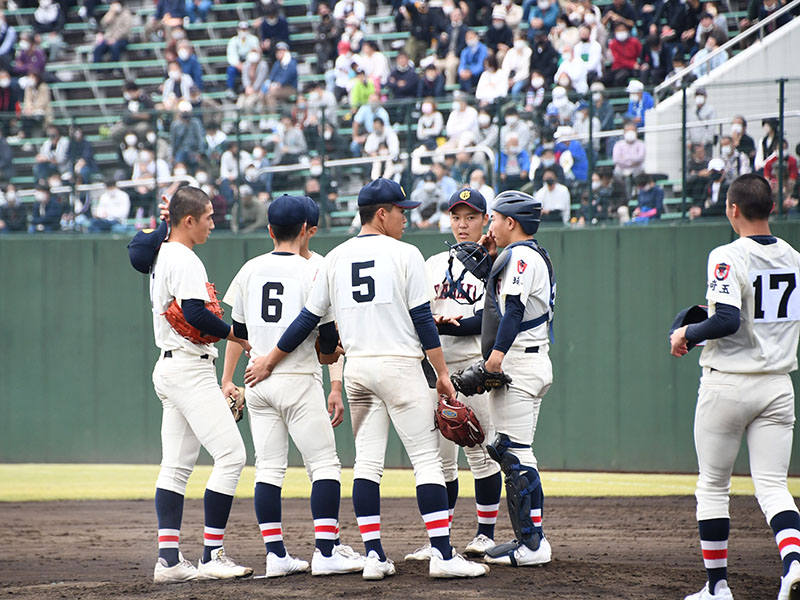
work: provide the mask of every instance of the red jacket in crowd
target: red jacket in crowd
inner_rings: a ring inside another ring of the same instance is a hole
[[[624,69],[631,70],[635,69],[642,50],[642,43],[636,38],[630,35],[627,40],[622,43],[613,38],[609,43],[609,50],[611,51],[613,59],[612,64],[612,70],[617,70]]]

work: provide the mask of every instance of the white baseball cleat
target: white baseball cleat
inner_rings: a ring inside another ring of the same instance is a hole
[[[377,553],[373,550],[367,555],[362,574],[363,579],[368,580],[380,580],[387,576],[395,575],[396,571],[393,561],[387,557],[385,561],[381,561]]]
[[[464,554],[468,556],[482,557],[488,549],[495,546],[495,542],[487,536],[483,534],[478,534],[465,548]]]
[[[427,561],[431,559],[431,551],[432,547],[430,543],[416,549],[416,550],[404,556],[404,561]]]
[[[445,560],[438,549],[432,548],[429,570],[429,575],[434,578],[447,578],[476,577],[484,575],[489,572],[489,566],[481,563],[477,563],[468,561],[453,549],[451,558]]]
[[[226,555],[223,547],[220,547],[211,552],[211,560],[205,563],[200,560],[197,567],[198,579],[230,579],[247,577],[253,574],[253,569],[236,564],[231,558]]]
[[[267,554],[266,563],[266,578],[281,577],[297,573],[304,572],[309,570],[309,562],[292,557],[287,552],[284,557],[279,557],[275,554],[271,552]]]
[[[709,590],[709,585],[707,581],[705,585],[699,592],[686,596],[684,600],[733,600],[733,595],[725,580],[720,580],[715,587],[715,592],[713,595]]]
[[[340,574],[350,573],[362,571],[365,563],[365,559],[359,555],[353,556],[348,556],[346,552],[337,552],[335,548],[330,557],[324,556],[321,551],[317,548],[314,553],[311,563],[311,570],[312,576],[316,576]]]
[[[487,551],[484,557],[485,562],[492,564],[515,566],[540,566],[549,563],[552,557],[552,549],[547,539],[543,537],[537,550],[533,550],[526,546],[515,541],[507,544],[498,545]],[[501,554],[492,556],[497,550],[501,550]]]
[[[793,561],[790,566],[789,570],[786,575],[782,577],[780,590],[778,596],[778,600],[800,600],[800,562],[796,561]]]
[[[183,555],[179,552],[179,561],[176,565],[169,567],[165,559],[161,558],[158,559],[154,570],[154,583],[180,583],[197,579],[198,575],[198,570],[192,563],[184,559]]]

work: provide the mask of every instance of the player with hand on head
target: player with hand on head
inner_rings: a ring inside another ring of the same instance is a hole
[[[468,271],[456,255],[457,245],[450,250],[431,256],[426,262],[429,279],[433,281],[436,294],[431,306],[440,336],[445,360],[451,373],[465,368],[482,358],[480,338],[484,282]],[[502,486],[502,478],[498,464],[488,456],[485,450],[494,433],[490,425],[488,394],[466,396],[459,394],[457,400],[472,408],[486,434],[486,443],[463,448],[474,480],[478,528],[474,538],[464,550],[467,555],[482,556],[487,549],[494,546],[494,530],[499,508]],[[486,201],[479,191],[467,188],[454,193],[449,200],[448,207],[452,231],[457,243],[466,247],[470,243],[476,244],[481,240],[484,228],[488,222]],[[458,445],[440,434],[439,441],[448,496],[449,514],[451,526],[459,491],[458,470]],[[429,544],[406,556],[406,560],[429,560],[431,550]],[[435,406],[438,396],[433,392],[432,397]],[[491,261],[486,253],[487,264]]]
[[[769,182],[757,174],[744,174],[733,181],[728,190],[725,213],[739,239],[710,251],[708,259],[707,282],[708,320],[675,329],[670,338],[672,356],[684,356],[692,345],[708,339],[699,360],[702,371],[695,417],[694,436],[699,468],[696,496],[700,542],[708,581],[701,591],[687,596],[685,600],[733,599],[727,580],[727,548],[730,524],[729,509],[730,478],[742,439],[746,435],[752,477],[758,502],[775,536],[784,568],[778,600],[800,599],[800,514],[787,486],[794,422],[794,392],[789,373],[797,369],[798,337],[800,333],[800,292],[797,288],[800,271],[800,254],[784,241],[771,235],[768,219],[774,205]]]
[[[155,342],[161,352],[151,377],[163,407],[161,434],[162,446],[161,468],[156,484],[155,505],[158,519],[159,557],[154,569],[154,582],[169,583],[199,579],[225,579],[249,576],[253,569],[237,565],[223,551],[223,537],[238,480],[246,459],[244,443],[218,383],[214,364],[218,352],[212,342],[224,338],[249,352],[250,346],[246,340],[236,336],[233,328],[208,309],[206,303],[217,303],[203,264],[193,250],[194,246],[205,243],[214,227],[212,205],[207,195],[197,188],[181,187],[164,207],[168,211],[171,230],[167,239],[165,223],[152,233],[139,232],[129,246],[131,261],[138,270],[150,271],[150,286]],[[186,485],[202,445],[215,461],[204,495],[205,521],[204,552],[197,568],[183,558],[178,548]]]
[[[380,487],[390,421],[394,426],[414,467],[418,506],[433,546],[429,572],[432,577],[474,577],[488,573],[488,566],[469,562],[455,552],[449,542],[448,505],[437,432],[432,428],[429,392],[421,364],[424,349],[435,370],[437,392],[453,399],[455,395],[429,304],[435,294],[426,276],[424,260],[417,248],[400,240],[406,223],[405,211],[419,205],[407,199],[400,185],[388,179],[373,180],[359,192],[358,201],[362,227],[358,235],[334,248],[326,257],[318,273],[307,304],[268,356],[255,358],[246,372],[245,382],[251,385],[268,377],[303,342],[332,307],[347,359],[345,381],[356,447],[353,493],[354,508],[367,553],[363,579],[376,580],[395,573],[394,563],[385,556],[380,540]]]
[[[312,575],[325,575],[362,571],[365,559],[338,542],[341,466],[336,452],[333,430],[326,411],[320,371],[313,340],[309,338],[265,380],[248,389],[245,396],[256,455],[255,511],[266,547],[266,577],[276,577],[309,570],[308,562],[291,557],[284,547],[281,525],[281,492],[287,466],[290,434],[302,457],[312,483],[310,504],[314,522],[316,547],[311,565]],[[269,233],[274,242],[274,251],[249,260],[236,275],[223,300],[232,307],[234,330],[252,344],[251,362],[266,355],[275,345],[306,303],[316,272],[314,265],[299,254],[306,240],[307,206],[305,198],[285,195],[273,200],[268,211]],[[339,339],[332,318],[325,315],[320,326],[320,344],[322,351],[329,354],[335,351]],[[223,379],[226,387],[231,386],[236,364],[241,353],[236,345],[228,344]]]
[[[552,383],[552,368],[549,356],[549,326],[552,321],[555,297],[555,277],[548,253],[532,239],[540,223],[542,204],[529,195],[516,191],[505,191],[495,198],[488,239],[505,249],[495,261],[486,284],[481,339],[485,363],[480,371],[498,385],[489,392],[489,413],[497,438],[486,448],[504,472],[509,516],[517,539],[488,549],[485,554],[485,562],[517,566],[541,565],[551,561],[551,547],[542,530],[543,493],[532,445],[542,399]]]

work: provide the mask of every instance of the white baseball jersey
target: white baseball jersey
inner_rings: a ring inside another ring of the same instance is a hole
[[[431,305],[432,313],[450,317],[454,316],[471,317],[483,307],[482,299],[475,301],[482,296],[484,289],[484,283],[468,272],[461,283],[462,293],[459,299],[465,304],[461,304],[454,299],[445,296],[449,291],[449,286],[445,280],[449,259],[449,252],[445,251],[430,257],[425,263],[429,279],[434,282],[435,298]],[[470,336],[458,336],[442,335],[441,340],[444,356],[447,363],[451,364],[472,359],[478,360],[481,356],[480,335]],[[457,279],[465,269],[463,265],[457,258],[453,263],[453,278]],[[473,304],[466,304],[469,300]]]
[[[305,305],[316,271],[312,263],[299,255],[273,252],[259,256],[247,262],[236,275],[222,301],[232,306],[232,319],[246,324],[251,347],[251,359],[268,354],[276,345],[280,338]],[[321,367],[316,356],[315,347],[316,335],[312,334],[293,352],[288,355],[273,371],[277,374],[317,374]]]
[[[547,266],[541,255],[530,247],[521,245],[511,248],[511,256],[497,280],[497,298],[503,315],[505,310],[506,297],[518,295],[524,307],[523,323],[539,317],[549,311],[549,305],[551,286]],[[538,326],[518,333],[511,348],[524,350],[529,347],[549,343],[549,327],[547,322]]]
[[[317,275],[306,308],[315,315],[325,315],[331,307],[338,326],[341,341],[348,358],[384,356],[423,357],[423,350],[408,310],[433,300],[433,288],[428,279],[422,254],[416,247],[384,235],[363,235],[347,240],[328,253]]]
[[[700,365],[728,373],[788,373],[797,369],[797,350],[800,331],[800,292],[797,287],[800,276],[800,254],[783,240],[765,245],[743,236],[733,242],[712,250],[708,260],[708,283],[706,297],[709,303],[709,314],[713,316],[716,303],[723,303],[740,308],[740,326],[737,332],[725,337],[708,341],[700,357]]]
[[[180,303],[184,300],[197,299],[206,302],[210,300],[206,286],[208,280],[205,268],[199,257],[188,247],[178,242],[166,242],[161,245],[150,278],[150,291],[155,343],[157,347],[164,351],[171,350],[181,350],[189,354],[200,356],[208,354],[210,358],[216,358],[218,354],[217,349],[213,344],[197,344],[177,333],[169,324],[163,314],[175,298]]]
[[[311,256],[307,259],[314,267],[314,271],[315,275],[318,270],[321,266],[323,262],[325,257],[322,255],[311,250]]]

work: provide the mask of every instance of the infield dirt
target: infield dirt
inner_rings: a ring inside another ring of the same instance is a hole
[[[398,574],[380,582],[366,582],[356,575],[317,578],[305,573],[281,579],[248,579],[231,582],[197,582],[166,586],[151,583],[156,550],[156,524],[152,501],[97,501],[0,504],[0,517],[6,528],[0,566],[0,598],[27,599],[67,599],[132,598],[218,600],[273,598],[468,598],[603,599],[680,598],[701,588],[705,580],[694,517],[694,497],[655,497],[651,498],[546,498],[544,524],[555,557],[548,566],[537,568],[494,567],[487,576],[471,580],[431,580],[427,575],[427,563],[405,563],[402,556],[426,542],[422,522],[413,499],[382,499],[382,539],[388,555],[396,561]],[[776,598],[781,568],[773,537],[753,497],[735,497],[731,499],[732,524],[729,551],[730,584],[737,600]],[[239,562],[255,568],[256,575],[264,573],[264,551],[250,500],[236,500],[226,534],[226,551]],[[310,561],[313,550],[313,527],[307,500],[285,500],[283,506],[283,534],[290,554]],[[196,562],[202,543],[202,501],[187,501],[180,545],[186,557]],[[473,537],[475,520],[473,499],[462,496],[457,507],[452,538],[459,551]],[[341,529],[343,541],[363,552],[349,499],[342,502]],[[503,503],[497,541],[512,538]]]

